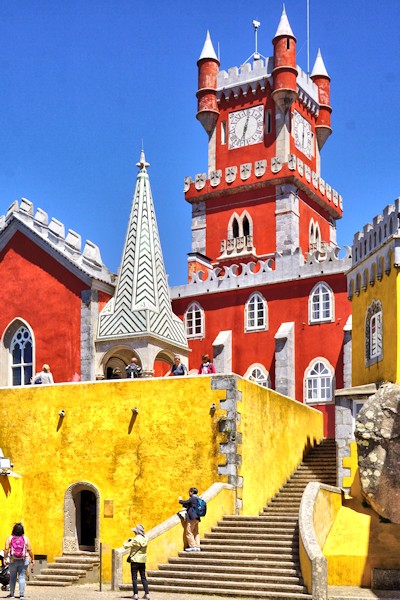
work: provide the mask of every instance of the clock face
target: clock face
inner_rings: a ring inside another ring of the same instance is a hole
[[[292,127],[293,135],[295,143],[296,148],[298,149],[309,158],[313,157],[312,156],[312,135],[311,126],[309,122],[299,113],[295,110],[293,113]]]
[[[233,112],[229,114],[229,149],[233,149],[258,143],[262,141],[264,129],[264,105],[259,105],[254,107]]]

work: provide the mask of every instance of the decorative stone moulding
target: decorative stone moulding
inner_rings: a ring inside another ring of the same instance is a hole
[[[305,177],[308,183],[309,182],[311,181],[311,170],[309,166],[305,165],[304,170],[305,168]]]
[[[326,195],[329,200],[332,200],[332,189],[330,185],[326,184]]]
[[[196,174],[195,177],[195,188],[198,190],[200,190],[204,188],[206,181],[207,178],[205,173],[200,173],[202,174]]]
[[[237,174],[237,166],[230,166],[232,167],[227,167],[225,170],[225,178],[227,183],[232,183],[235,181]]]
[[[342,211],[343,209],[343,199],[341,195],[339,195],[339,206]]]
[[[210,185],[213,187],[215,187],[219,185],[221,180],[222,175],[222,171],[220,170],[214,170],[210,172]]]
[[[319,179],[317,174],[316,173],[312,171],[312,182],[315,189],[318,189],[318,179]]]
[[[255,175],[258,177],[260,177],[264,175],[266,171],[267,165],[267,160],[263,159],[264,160],[259,160],[255,162]]]
[[[271,171],[274,173],[278,173],[282,168],[282,161],[281,159],[277,157],[273,157],[271,163]]]
[[[186,176],[184,179],[184,192],[186,193],[190,188],[191,182],[192,184],[192,180],[190,176]]]
[[[297,158],[297,169],[300,175],[303,176],[304,170],[304,165],[303,161],[299,158]]]
[[[293,154],[289,154],[288,157],[288,168],[291,170],[296,170],[296,156]]]
[[[246,163],[240,165],[240,176],[242,180],[246,180],[250,177],[252,169],[252,163]]]
[[[321,178],[319,178],[319,189],[322,195],[325,195],[325,181]]]
[[[333,202],[335,206],[338,206],[338,192],[335,190],[332,191],[333,198]]]

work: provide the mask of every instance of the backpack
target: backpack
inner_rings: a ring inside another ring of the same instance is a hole
[[[206,515],[207,509],[207,503],[202,498],[198,497],[197,500],[197,506],[196,510],[198,517],[203,517]]]
[[[20,558],[24,559],[26,555],[26,545],[24,536],[12,536],[10,544],[10,553],[13,558],[20,559]]]

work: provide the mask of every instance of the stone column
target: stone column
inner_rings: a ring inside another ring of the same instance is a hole
[[[350,315],[343,329],[344,333],[344,341],[343,364],[343,384],[344,388],[349,388],[352,384],[352,316]]]
[[[97,328],[98,312],[98,294],[97,290],[83,290],[81,293],[81,354],[81,381],[90,381],[95,380],[95,341]]]
[[[295,359],[294,336],[294,322],[281,323],[278,331],[275,335],[275,390],[283,395],[293,398],[295,398]]]
[[[217,373],[232,373],[232,333],[231,329],[226,331],[220,331],[213,343],[213,360]]]
[[[197,202],[192,205],[192,252],[199,253],[205,255],[206,253],[206,207],[205,202]]]
[[[299,209],[298,190],[295,185],[288,184],[284,184],[276,187],[276,210],[275,214],[276,222],[276,251],[283,254],[292,253],[300,246],[299,233]]]

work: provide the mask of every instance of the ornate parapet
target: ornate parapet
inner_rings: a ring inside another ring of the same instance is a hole
[[[272,185],[279,185],[285,180],[289,180],[295,177],[298,184],[308,195],[312,194],[313,199],[327,210],[336,219],[342,217],[343,207],[343,197],[328,184],[300,158],[292,153],[287,155],[287,161],[283,162],[279,157],[273,157],[270,164],[264,159],[257,160],[252,163],[246,163],[228,166],[223,170],[210,170],[208,178],[206,173],[195,174],[194,181],[190,176],[184,177],[184,191],[188,202],[195,203],[202,202],[207,199],[207,194],[214,194],[218,192],[224,192],[238,186],[261,184],[266,181]]]
[[[115,277],[109,270],[102,261],[99,247],[90,240],[86,240],[83,250],[81,236],[70,228],[65,234],[65,225],[54,217],[49,220],[48,214],[40,208],[35,211],[32,202],[22,197],[20,204],[16,199],[10,206],[5,216],[0,216],[0,234],[4,234],[15,220],[21,223],[36,236],[40,238],[54,250],[88,275],[111,285],[114,284]]]
[[[346,247],[346,253],[344,258],[339,258],[339,248],[327,248],[325,252],[317,251],[311,254],[307,254],[305,258],[299,248],[292,253],[285,254],[275,253],[274,257],[256,262],[235,264],[222,268],[218,267],[207,270],[199,270],[191,275],[191,280],[187,285],[171,287],[171,299],[213,293],[235,289],[314,277],[323,277],[324,274],[345,273],[351,267],[351,257],[350,248]]]

